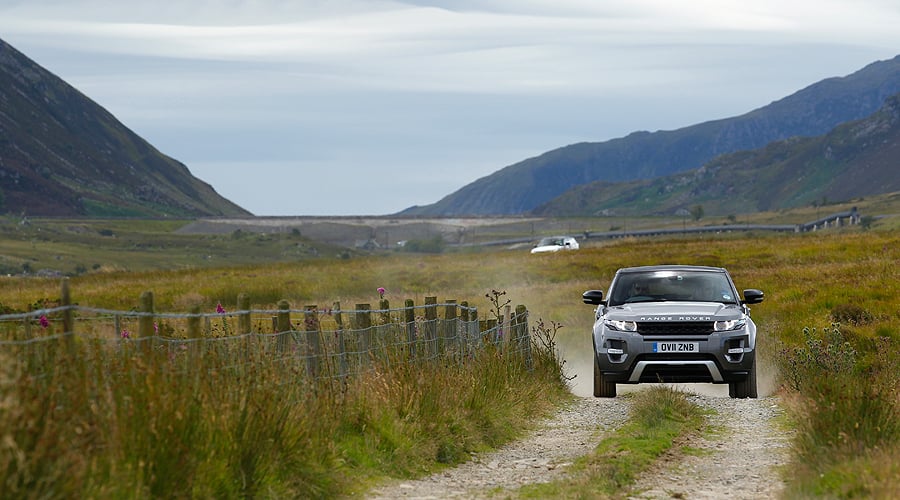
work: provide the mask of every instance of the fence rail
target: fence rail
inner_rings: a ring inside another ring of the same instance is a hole
[[[216,366],[247,367],[262,360],[279,362],[292,374],[312,380],[349,378],[388,363],[423,363],[438,360],[450,360],[462,363],[487,346],[521,357],[531,366],[531,343],[525,306],[502,307],[498,318],[479,319],[477,308],[448,299],[440,304],[436,297],[427,297],[421,306],[408,299],[401,308],[392,308],[388,300],[381,299],[376,310],[369,304],[356,304],[353,309],[345,310],[338,301],[325,309],[312,304],[296,309],[282,299],[275,309],[251,309],[249,297],[243,294],[238,297],[237,310],[227,311],[219,305],[214,312],[204,312],[196,307],[186,313],[163,313],[155,311],[152,292],[143,292],[138,311],[125,311],[88,307],[71,303],[68,280],[63,280],[59,306],[22,313],[0,315],[0,352],[28,365],[33,374],[40,375],[58,352],[67,350],[78,355],[96,351],[153,354],[164,354],[176,368],[188,369],[204,364],[203,360],[216,359]]]

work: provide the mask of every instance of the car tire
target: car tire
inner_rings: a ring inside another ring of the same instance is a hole
[[[616,397],[616,383],[607,381],[600,370],[598,363],[595,358],[594,364],[593,395],[596,397],[612,398]]]
[[[741,381],[729,383],[729,396],[732,398],[740,398],[738,399],[751,398],[755,399],[758,397],[757,382],[757,374],[756,359],[755,356],[750,370],[746,378]]]

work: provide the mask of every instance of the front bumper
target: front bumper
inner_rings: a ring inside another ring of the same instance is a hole
[[[638,333],[615,331],[600,325],[594,335],[594,348],[597,365],[607,381],[619,383],[674,382],[700,382],[723,383],[740,381],[746,378],[754,365],[755,354],[755,331],[749,326],[739,330],[712,333],[708,335],[684,336],[661,335],[647,336]],[[653,352],[653,345],[658,342],[696,342],[700,348],[695,353],[665,353]]]

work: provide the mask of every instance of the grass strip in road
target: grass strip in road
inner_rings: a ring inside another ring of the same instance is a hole
[[[549,483],[526,486],[519,490],[517,496],[521,498],[611,498],[623,497],[637,478],[680,439],[700,432],[705,422],[706,411],[687,400],[687,394],[665,386],[659,386],[627,395],[633,399],[628,422],[611,433],[601,441],[593,453],[575,462],[564,479]]]

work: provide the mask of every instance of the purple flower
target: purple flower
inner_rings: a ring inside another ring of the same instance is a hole
[[[130,332],[126,329],[122,329],[121,334],[121,338],[126,339],[130,339]]]
[[[382,299],[384,298],[384,293],[385,295],[386,290],[384,287],[380,287],[376,289]]]
[[[222,303],[217,303],[216,310],[216,311],[218,314],[222,314],[226,313],[226,312],[225,308],[220,304]]]
[[[41,315],[39,319],[39,323],[41,327],[45,329],[49,327],[49,322],[48,318],[44,315]]]

